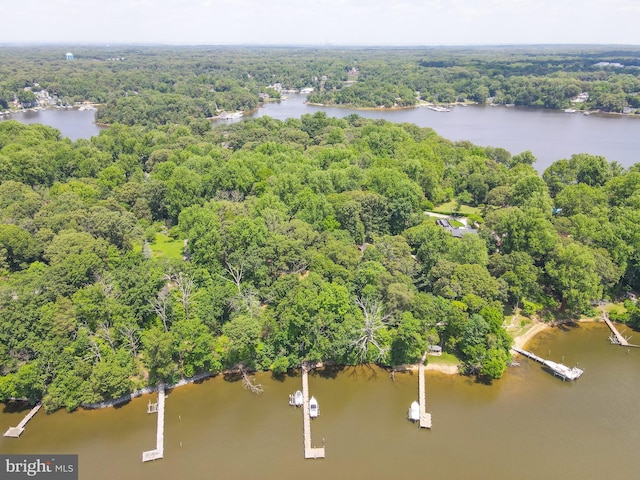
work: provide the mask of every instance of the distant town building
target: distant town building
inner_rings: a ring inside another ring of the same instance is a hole
[[[69,61],[74,61],[74,56],[71,52],[67,52],[69,53],[66,53],[66,60]]]
[[[599,62],[593,65],[595,67],[609,67],[620,68],[624,68],[624,65],[618,62],[608,62],[602,61],[604,62]]]

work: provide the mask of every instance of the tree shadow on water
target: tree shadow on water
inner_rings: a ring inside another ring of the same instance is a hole
[[[349,376],[351,377],[366,376],[367,380],[377,380],[379,377],[379,372],[373,367],[376,366],[371,364],[367,363],[365,364],[361,364],[357,365],[350,369]]]
[[[558,329],[564,332],[568,332],[576,329],[579,328],[579,323],[573,320],[568,320],[561,322],[556,325]]]
[[[1,413],[9,413],[7,414],[16,413],[20,413],[25,412],[34,407],[28,401],[22,400],[9,400],[4,403],[4,407]]]
[[[493,384],[494,379],[489,376],[485,375],[476,375],[474,379],[474,383],[483,385],[488,386],[494,385]]]
[[[223,374],[223,380],[227,382],[234,383],[242,380],[242,376],[241,372],[237,371],[232,371],[234,372],[227,372]]]
[[[313,372],[322,378],[327,379],[335,379],[340,372],[341,372],[346,368],[342,365],[328,365],[321,369],[315,370]]]
[[[296,371],[292,369],[285,372],[271,372],[271,379],[283,383],[287,378],[291,378],[297,376]]]

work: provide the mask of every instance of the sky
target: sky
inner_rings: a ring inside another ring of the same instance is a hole
[[[497,45],[532,44],[640,44],[640,0],[311,0],[0,0],[0,44],[27,43],[97,44],[142,43],[201,45],[384,45]]]

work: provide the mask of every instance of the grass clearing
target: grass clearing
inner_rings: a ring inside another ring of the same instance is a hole
[[[459,212],[456,212],[456,201],[451,201],[434,207],[433,212],[442,214],[447,215],[451,215],[457,213],[464,215],[468,215],[473,214],[480,215],[481,213],[480,208],[465,205],[461,205]]]
[[[155,258],[166,258],[174,260],[183,260],[183,240],[179,239],[175,240],[168,236],[161,233],[157,233],[154,242],[150,246]]]
[[[617,311],[619,313],[627,313],[627,310],[623,303],[607,303],[607,304],[599,306],[596,310],[605,311],[609,313],[613,311]]]
[[[457,365],[462,362],[454,355],[450,353],[443,352],[441,356],[428,355],[427,360],[428,364],[441,365]]]
[[[160,233],[157,233],[154,242],[149,244],[152,253],[154,258],[164,258],[181,261],[183,260],[183,240],[179,239],[175,240],[168,236]],[[141,252],[143,248],[143,244],[137,243],[137,242],[133,244],[133,252]]]

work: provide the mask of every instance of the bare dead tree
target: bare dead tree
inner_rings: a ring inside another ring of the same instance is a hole
[[[192,277],[187,274],[180,272],[179,274],[174,276],[173,278],[178,287],[180,294],[180,300],[183,306],[185,313],[185,318],[188,319],[189,317],[189,307],[190,305],[194,282]]]
[[[115,347],[115,343],[111,333],[111,326],[108,321],[103,322],[98,325],[99,329],[97,330],[95,335],[100,338],[107,342],[115,354],[116,350]]]
[[[238,203],[244,200],[245,196],[243,193],[237,190],[219,190],[215,196],[216,200],[225,200]]]
[[[119,332],[125,339],[129,345],[129,349],[132,356],[135,357],[137,356],[138,352],[139,339],[137,335],[139,329],[135,327],[127,325],[120,328]]]
[[[99,345],[98,345],[93,336],[89,336],[90,345],[89,346],[89,350],[86,356],[85,355],[85,360],[89,360],[94,359],[98,361],[98,362],[102,360],[100,349]]]
[[[287,273],[293,274],[297,274],[301,273],[305,271],[309,268],[309,263],[307,259],[299,258],[290,263],[289,268],[289,272]]]
[[[242,383],[244,388],[250,390],[251,392],[260,395],[264,390],[263,385],[255,383],[255,378],[249,375],[246,371],[243,365],[239,365],[239,369],[242,376]]]
[[[120,296],[116,289],[114,284],[109,279],[102,275],[97,275],[96,283],[99,284],[104,295],[108,298],[112,298],[116,299]]]
[[[378,339],[379,331],[385,328],[390,315],[384,313],[384,308],[380,300],[357,297],[355,302],[362,310],[364,317],[364,323],[357,331],[357,337],[351,344],[356,350],[357,355],[361,361],[366,359],[370,346],[373,345],[377,350],[376,360],[382,358],[386,353],[388,349],[380,345]]]
[[[150,304],[153,311],[159,316],[162,321],[166,333],[168,331],[169,297],[169,289],[166,285],[158,294],[155,299],[149,301]]]
[[[244,264],[245,263],[241,262],[237,265],[232,265],[227,259],[225,262],[226,270],[233,280],[233,282],[236,286],[238,293],[241,293],[241,282],[243,275],[244,268]]]
[[[241,312],[243,311],[247,313],[252,317],[256,316],[259,312],[261,306],[260,301],[256,293],[253,289],[249,288],[233,296],[229,301],[230,306],[236,311]]]

